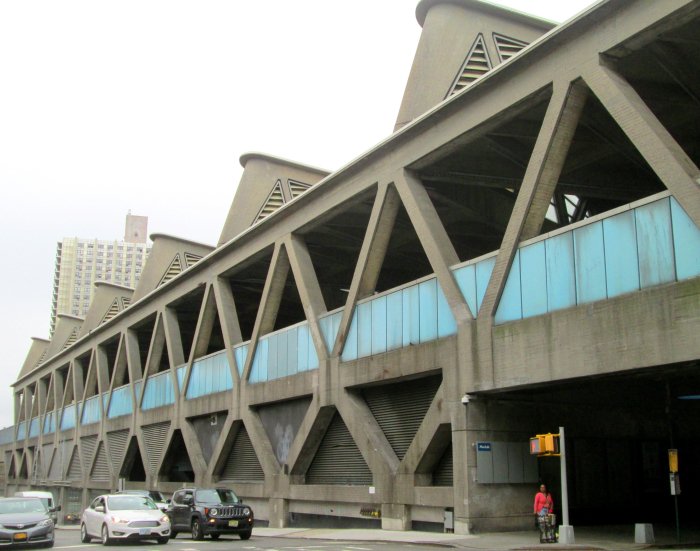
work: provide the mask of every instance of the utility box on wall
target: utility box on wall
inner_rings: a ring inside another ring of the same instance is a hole
[[[477,477],[477,482],[484,484],[507,483],[538,483],[537,457],[530,455],[527,443],[519,442],[498,442],[482,441],[476,443]]]

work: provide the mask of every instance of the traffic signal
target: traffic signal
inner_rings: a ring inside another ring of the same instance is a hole
[[[539,456],[550,455],[554,456],[559,455],[559,434],[555,434],[547,433],[530,438],[530,454]]]

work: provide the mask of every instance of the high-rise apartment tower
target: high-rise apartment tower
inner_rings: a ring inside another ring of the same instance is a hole
[[[82,317],[86,314],[94,293],[94,282],[102,281],[133,288],[139,279],[150,250],[146,243],[148,217],[142,216],[135,216],[128,213],[126,219],[124,241],[114,241],[79,238],[65,238],[57,243],[51,314],[51,334],[53,334],[58,313]]]

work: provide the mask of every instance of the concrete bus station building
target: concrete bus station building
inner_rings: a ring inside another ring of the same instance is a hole
[[[51,341],[35,338],[14,383],[15,425],[1,434],[6,490],[49,489],[63,504],[63,513],[80,511],[94,495],[122,486],[171,492],[185,484],[233,486],[270,526],[355,525],[391,529],[451,529],[460,534],[531,527],[532,498],[540,480],[550,485],[559,507],[559,459],[530,456],[528,438],[566,426],[570,517],[573,525],[601,522],[601,506],[620,522],[671,522],[675,516],[669,488],[668,448],[679,450],[681,520],[698,517],[700,498],[700,134],[700,0],[602,0],[561,26],[474,0],[421,0],[415,12],[422,31],[393,134],[333,174],[265,154],[244,154],[242,178],[216,247],[158,233],[136,289],[99,283],[85,318],[60,314]]]

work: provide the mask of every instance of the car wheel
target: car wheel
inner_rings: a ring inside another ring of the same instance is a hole
[[[90,543],[91,539],[92,539],[89,535],[87,531],[86,524],[82,523],[80,528],[81,542],[84,543]]]
[[[218,540],[220,536],[220,534],[216,533],[214,533],[210,535],[210,536],[212,540]]]
[[[198,518],[192,519],[191,530],[193,540],[202,540],[204,537],[204,531]]]
[[[170,538],[166,536],[167,537],[160,537],[156,538],[158,544],[167,544]]]
[[[249,540],[252,534],[252,530],[248,530],[244,532],[241,532],[239,535],[241,540]]]
[[[102,544],[106,546],[111,544],[111,538],[109,537],[107,525],[103,524],[101,532],[101,536]]]
[[[177,536],[179,532],[172,530],[171,530],[169,538],[171,539],[175,539]]]

